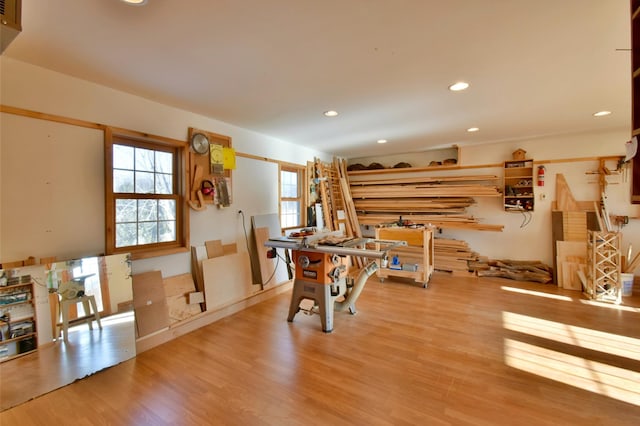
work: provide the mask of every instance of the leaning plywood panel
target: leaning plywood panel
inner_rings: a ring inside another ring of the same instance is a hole
[[[166,278],[163,280],[169,312],[170,323],[172,324],[188,318],[203,311],[198,303],[189,304],[189,294],[195,292],[195,286],[191,274],[188,273]]]
[[[282,283],[289,280],[289,276],[286,265],[286,260],[285,249],[277,249],[278,258],[274,259],[266,259],[271,262],[274,262],[275,273],[268,276],[261,276],[261,282],[264,288]],[[252,216],[252,224],[254,231],[260,228],[268,228],[268,238],[278,238],[282,236],[279,217],[275,214],[269,214]],[[256,248],[258,255],[258,259],[266,258],[266,248],[256,240]]]
[[[133,299],[138,337],[144,336],[169,326],[169,318],[168,309],[161,272],[159,271],[151,271],[143,273],[132,275]]]
[[[202,263],[203,275],[205,290],[205,301],[208,311],[225,306],[243,299],[250,296],[258,291],[259,287],[252,284],[250,261],[248,254],[244,252],[237,253],[204,260]]]
[[[584,271],[586,267],[587,251],[587,245],[586,241],[557,241],[556,246],[557,258],[556,262],[557,266],[557,285],[562,288],[574,290],[582,290],[582,284],[579,279],[578,272],[580,270]]]

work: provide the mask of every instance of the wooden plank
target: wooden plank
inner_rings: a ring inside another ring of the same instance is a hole
[[[253,229],[267,227],[269,230],[268,238],[277,238],[282,236],[279,218],[277,214],[271,214],[252,216],[252,225]],[[286,264],[282,259],[286,259],[285,250],[278,247],[276,250],[281,261],[275,262],[278,266],[276,268],[276,274],[266,285],[270,286],[276,284],[289,280],[289,276]],[[254,282],[258,283],[258,282],[262,283],[261,276],[261,271],[259,261],[259,257],[262,255],[266,256],[266,249],[263,244],[260,246],[256,245],[257,254],[254,257],[255,262],[254,266],[256,270],[254,276]]]
[[[269,239],[269,228],[264,227],[254,229],[255,242],[258,249],[258,258],[260,266],[261,284],[264,285],[268,283],[269,279],[273,276],[275,269],[276,259],[271,259],[267,257],[268,250],[264,245]]]
[[[456,182],[467,182],[488,181],[495,182],[500,178],[495,175],[469,175],[467,176],[420,176],[401,178],[387,178],[381,177],[373,179],[372,178],[366,179],[352,177],[350,180],[352,186],[361,185],[383,185],[394,184],[429,183]]]
[[[576,272],[582,268],[577,265],[576,258],[584,259],[583,263],[586,268],[587,246],[586,240],[584,241],[556,241],[556,247],[557,257],[556,261],[557,267],[556,279],[558,287],[565,288],[576,289],[581,290],[581,285]]]
[[[189,295],[195,291],[195,285],[193,280],[191,274],[182,274],[175,276],[162,279],[163,281],[169,312],[169,319],[171,324],[184,320],[202,312],[200,304],[189,304]]]
[[[229,244],[224,244],[222,247],[222,249],[223,255],[227,255],[237,253],[237,244],[235,243],[231,243]]]
[[[245,298],[259,291],[260,287],[254,287],[252,282],[249,253],[243,252],[233,254],[204,260],[202,263],[205,289],[205,302],[209,310],[218,309]]]
[[[556,176],[556,203],[558,210],[567,211],[578,211],[580,210],[573,195],[563,174],[559,173]]]
[[[224,255],[223,247],[222,244],[221,240],[211,240],[209,241],[205,241],[205,246],[207,253],[207,258],[211,258],[218,257]]]
[[[207,259],[206,248],[203,246],[191,246],[191,270],[192,276],[196,291],[204,292],[204,283],[202,273],[202,260]],[[206,304],[202,302],[201,307],[201,311],[206,311]]]

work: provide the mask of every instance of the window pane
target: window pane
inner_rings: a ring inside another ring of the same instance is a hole
[[[159,235],[158,242],[167,242],[174,241],[176,238],[175,225],[175,221],[159,221],[158,224],[158,229]]]
[[[294,198],[298,197],[297,173],[293,172],[285,171],[281,171],[281,196],[284,198]]]
[[[158,211],[158,220],[168,220],[175,221],[177,216],[176,215],[176,204],[175,200],[159,200]]]
[[[156,166],[155,171],[159,173],[167,173],[171,174],[173,171],[173,155],[167,152],[157,151],[156,154]]]
[[[146,171],[153,172],[155,169],[155,151],[141,148],[135,148],[135,169],[139,171]]]
[[[137,236],[136,231],[137,225],[134,223],[127,223],[123,224],[116,224],[116,237],[115,246],[120,247],[131,246],[136,245],[137,241]]]
[[[155,194],[172,194],[172,174],[156,174],[156,183]]]
[[[157,214],[158,200],[138,200],[138,221],[142,222],[155,221],[157,220]]]
[[[137,204],[136,200],[122,199],[116,199],[116,223],[131,222],[136,222],[137,218]]]
[[[113,145],[113,168],[124,169],[128,169],[130,170],[134,168],[133,156],[134,154],[134,148],[129,146],[117,145]]]
[[[154,174],[145,172],[135,172],[135,192],[144,194],[147,193],[154,193]]]
[[[145,222],[138,224],[138,244],[149,244],[157,242],[157,222]]]
[[[134,187],[134,175],[133,171],[123,170],[113,170],[113,191],[117,193],[133,193]]]
[[[289,227],[301,226],[300,213],[300,203],[296,201],[283,201],[281,204],[281,226],[285,228]]]

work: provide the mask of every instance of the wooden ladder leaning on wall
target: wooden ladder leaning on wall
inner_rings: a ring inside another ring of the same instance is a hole
[[[334,231],[342,229],[347,236],[352,237],[362,237],[354,204],[350,192],[350,187],[347,179],[346,166],[344,160],[334,158],[332,163],[323,163],[319,159],[315,159],[315,164],[316,176],[319,180],[318,187],[322,204],[323,216],[325,227],[332,231]],[[364,266],[363,260],[356,256],[353,260],[353,264],[360,268]]]

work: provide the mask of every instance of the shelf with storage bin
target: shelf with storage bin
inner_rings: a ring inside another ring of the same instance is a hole
[[[421,284],[426,288],[434,270],[434,239],[432,227],[411,228],[389,227],[376,228],[376,239],[383,240],[393,240],[406,241],[408,246],[400,246],[393,249],[388,253],[389,259],[389,263],[385,266],[378,260],[378,266],[377,275],[382,283],[386,277],[393,276],[403,278],[409,278]],[[399,261],[392,268],[391,259],[395,257]]]
[[[534,187],[533,160],[529,159],[511,160],[504,162],[504,174],[503,197],[505,211],[512,211],[517,212],[534,210]]]
[[[37,335],[33,283],[27,275],[28,282],[23,278],[16,283],[0,287],[0,363],[32,352],[37,351]]]

